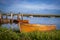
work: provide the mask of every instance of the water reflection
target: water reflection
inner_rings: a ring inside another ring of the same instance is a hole
[[[18,24],[12,23],[13,24],[7,23],[9,24],[2,24],[2,27],[9,28],[7,29],[12,29],[19,30]]]
[[[57,29],[60,29],[60,18],[53,18],[55,17],[51,18],[41,17],[31,17],[33,18],[29,17],[23,17],[24,20],[29,20],[29,23],[34,24],[48,24],[46,25],[51,24],[55,24],[57,27]],[[18,24],[12,23],[14,24],[8,24],[10,23],[6,24],[1,25],[4,27],[16,29],[19,29]],[[15,15],[14,19],[18,18],[16,17]],[[9,18],[9,17],[8,16],[8,18]]]

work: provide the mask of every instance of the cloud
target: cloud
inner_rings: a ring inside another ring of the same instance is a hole
[[[34,9],[38,10],[36,9],[43,9],[41,10],[48,9],[60,9],[60,7],[59,7],[55,5],[49,5],[45,4],[41,4],[39,5],[19,5],[22,6],[23,8],[32,9],[36,10]]]
[[[31,2],[29,1],[28,3],[28,0],[1,0],[0,3],[5,4],[7,4],[11,6],[8,8],[16,8],[14,7],[21,8],[32,9],[32,10],[39,9],[44,9],[42,10],[47,9],[60,9],[60,6],[58,5],[52,4],[40,3],[37,4],[35,0],[35,2]],[[38,2],[42,1],[40,0],[41,1],[36,1]],[[33,0],[31,0],[31,1],[32,1]],[[43,2],[44,2],[44,1],[43,0]],[[50,1],[50,3],[51,3],[51,2]]]
[[[16,4],[9,7],[11,9],[12,8],[16,9],[16,8],[18,9],[22,8],[23,9],[34,10],[40,9],[38,10],[42,9],[40,10],[46,10],[44,9],[50,10],[55,9],[56,10],[60,10],[60,6],[53,5],[45,4]]]
[[[51,13],[52,12],[52,13],[58,13],[56,10],[60,10],[60,6],[57,6],[53,4],[45,4],[45,3],[40,3],[40,4],[32,4],[32,3],[21,3],[20,4],[18,3],[18,4],[12,4],[12,5],[6,8],[6,10],[4,10],[10,12],[11,10],[12,12],[21,12],[21,13]],[[59,13],[60,13],[60,12]]]

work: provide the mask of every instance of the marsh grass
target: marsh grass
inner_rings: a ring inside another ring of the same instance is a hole
[[[29,33],[20,33],[21,35],[20,35],[20,39],[22,39],[22,40],[25,39],[25,40],[60,40],[60,31],[56,30],[55,31],[50,31],[50,32],[39,32],[39,31],[35,31],[35,32],[29,32]],[[21,37],[23,37],[21,38]],[[22,39],[22,38],[24,38]]]
[[[11,30],[4,28],[0,27],[0,40],[60,40],[60,30],[57,30],[45,32],[36,31],[32,32],[22,32],[20,33],[14,32]],[[7,30],[8,30],[8,31],[7,32]]]

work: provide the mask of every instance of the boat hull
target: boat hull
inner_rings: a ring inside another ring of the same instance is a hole
[[[21,24],[20,27],[20,32],[27,32],[38,31],[45,31],[56,30],[56,25],[50,25],[38,24]]]

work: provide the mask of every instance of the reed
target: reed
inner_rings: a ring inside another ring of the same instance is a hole
[[[0,27],[0,40],[60,40],[60,30],[48,31],[49,32],[45,31],[45,32],[40,31],[28,32],[22,32],[20,33],[14,32],[11,30],[4,28]]]

